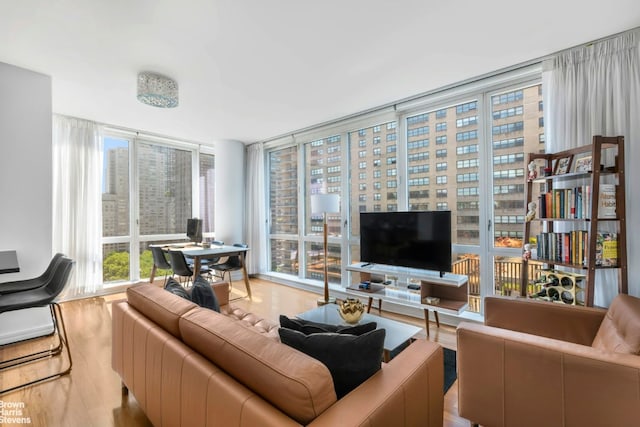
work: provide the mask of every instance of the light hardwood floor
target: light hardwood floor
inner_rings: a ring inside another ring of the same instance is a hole
[[[124,298],[124,293],[109,296],[84,299],[61,304],[69,338],[73,362],[71,374],[53,380],[2,395],[0,401],[23,404],[20,417],[29,418],[31,426],[63,427],[151,426],[132,394],[122,396],[119,377],[111,368],[111,302]],[[315,307],[319,295],[258,279],[251,279],[253,300],[239,299],[231,303],[266,318],[276,321],[281,313],[291,316]],[[23,379],[49,372],[67,362],[66,357],[57,357],[0,373],[0,387],[5,388]],[[457,384],[453,384],[445,396],[444,427],[469,426],[469,422],[457,416]],[[42,348],[52,342],[49,337],[0,348],[0,359],[5,360],[17,351],[23,352],[28,348]],[[441,343],[445,347],[455,349],[455,328],[443,325],[438,330],[432,322],[430,340]],[[423,320],[394,314],[382,311],[383,316],[424,327]],[[244,286],[239,282],[235,282],[232,296],[242,294]]]

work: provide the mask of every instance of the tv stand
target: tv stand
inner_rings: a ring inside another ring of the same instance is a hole
[[[464,275],[396,266],[358,262],[346,267],[347,271],[359,273],[361,282],[367,281],[372,282],[372,276],[387,276],[391,275],[397,278],[396,283],[372,286],[369,290],[360,289],[356,284],[346,289],[348,294],[368,298],[368,304],[367,311],[369,311],[374,298],[378,298],[378,309],[381,310],[382,300],[416,308],[424,309],[426,333],[429,337],[429,323],[428,314],[429,310],[433,310],[436,324],[439,328],[439,320],[438,313],[443,312],[458,315],[468,307],[468,277]],[[410,280],[415,284],[419,284],[419,289],[415,289],[415,285],[409,288]]]

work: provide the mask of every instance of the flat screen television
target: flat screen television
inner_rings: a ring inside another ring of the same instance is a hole
[[[187,236],[190,241],[198,243],[202,241],[203,237],[202,232],[202,220],[197,218],[191,218],[187,220]]]
[[[410,211],[408,212],[360,212],[360,239],[361,261],[366,263],[391,265],[438,271],[441,276],[452,270],[451,249],[451,211]]]

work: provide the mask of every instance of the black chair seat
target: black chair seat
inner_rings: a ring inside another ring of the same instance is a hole
[[[56,253],[53,257],[44,273],[36,278],[14,281],[0,283],[0,295],[1,295],[33,289],[43,286],[49,282],[53,276],[60,260],[64,255],[60,253]]]

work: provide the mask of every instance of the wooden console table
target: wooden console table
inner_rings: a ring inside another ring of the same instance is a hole
[[[378,298],[378,310],[381,312],[382,300],[410,307],[423,309],[427,336],[429,336],[429,309],[434,312],[436,327],[440,326],[438,312],[444,312],[458,315],[468,307],[468,277],[463,275],[447,273],[441,278],[439,272],[426,270],[360,262],[348,266],[345,270],[360,273],[360,282],[371,281],[373,277],[393,275],[399,279],[396,285],[371,283],[371,289],[368,290],[357,288],[357,284],[346,289],[346,293],[369,299],[367,311],[369,313],[374,298]],[[411,289],[407,287],[409,279],[419,284],[419,289]],[[437,298],[437,303],[426,303],[432,298]]]

